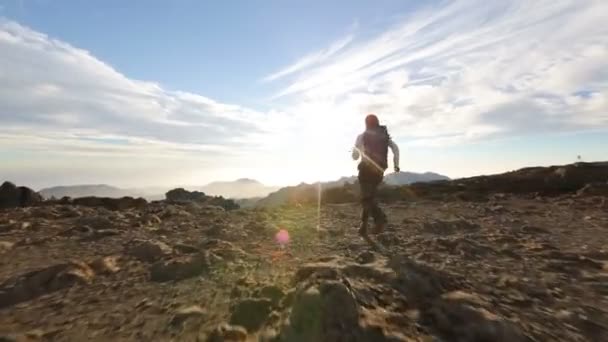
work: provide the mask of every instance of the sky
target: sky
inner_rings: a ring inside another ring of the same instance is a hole
[[[182,185],[201,185],[214,181],[251,177],[270,185],[285,185],[336,179],[357,172],[349,153],[368,113],[376,113],[401,149],[401,169],[416,172],[433,171],[453,178],[503,172],[527,166],[563,164],[578,161],[608,160],[608,49],[607,0],[416,1],[390,0],[281,1],[109,0],[100,1],[0,0],[0,178],[36,188],[54,185],[103,183],[126,187]]]

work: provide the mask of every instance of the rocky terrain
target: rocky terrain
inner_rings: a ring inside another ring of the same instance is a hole
[[[536,184],[530,191],[504,191],[521,188],[529,181],[514,177],[512,189],[504,187],[504,176],[487,177],[479,188],[466,188],[479,180],[409,188],[401,200],[393,199],[385,205],[391,223],[387,231],[372,238],[378,243],[370,243],[356,234],[359,214],[357,203],[297,204],[277,207],[229,210],[197,201],[130,202],[121,206],[104,203],[51,202],[0,210],[0,341],[454,341],[607,341],[608,337],[608,187],[601,171],[591,177],[577,172],[588,165],[535,170]],[[558,184],[577,183],[579,187],[554,187]],[[441,187],[438,194],[431,187]]]

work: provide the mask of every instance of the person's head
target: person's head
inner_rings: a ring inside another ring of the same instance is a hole
[[[374,114],[368,114],[365,119],[365,123],[366,129],[369,129],[378,127],[380,125],[378,117]]]

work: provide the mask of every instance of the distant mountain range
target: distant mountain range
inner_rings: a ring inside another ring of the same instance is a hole
[[[59,186],[42,189],[38,192],[45,198],[48,199],[54,197],[59,199],[65,196],[75,198],[88,196],[105,197],[110,197],[114,198],[127,196],[138,197],[142,197],[141,194],[135,191],[127,189],[122,189],[103,184],[99,184],[95,185],[85,185],[63,186]]]
[[[143,197],[149,200],[157,200],[164,199],[164,194],[169,190],[180,186],[163,188],[162,187],[136,188],[125,189],[103,184],[94,184],[90,185],[57,186],[43,189],[38,192],[45,198],[61,198],[66,196],[74,198],[87,196],[106,197],[112,197],[114,198],[127,196],[136,197]],[[278,187],[267,186],[255,180],[243,178],[233,181],[213,182],[204,186],[181,186],[187,189],[201,191],[210,196],[222,196],[226,198],[230,198],[239,199],[257,197],[263,197],[280,188]]]
[[[213,182],[197,189],[209,195],[218,196],[222,196],[228,198],[241,199],[259,197],[265,196],[279,189],[280,187],[267,186],[255,180],[246,178],[242,178],[235,181],[223,181]]]
[[[315,186],[304,183],[294,187],[285,187],[267,186],[253,179],[243,178],[233,181],[223,181],[213,182],[203,186],[181,186],[186,189],[201,191],[208,195],[229,198],[247,200],[242,202],[249,207],[254,199],[262,199],[259,201],[281,202],[283,197],[290,196],[286,194]],[[126,196],[137,197],[143,197],[149,200],[159,200],[164,199],[164,194],[169,190],[180,186],[165,188],[161,187],[133,188],[125,189],[103,184],[91,184],[87,185],[59,186],[42,189],[38,192],[45,198],[61,198],[66,196],[74,198],[89,196],[118,198]],[[450,180],[445,176],[431,172],[423,173],[401,172],[388,174],[384,180],[387,185],[405,185],[418,182],[426,182],[440,180]],[[348,183],[353,184],[357,179],[355,175],[350,177],[343,177],[335,181],[322,183],[323,188],[338,187]]]

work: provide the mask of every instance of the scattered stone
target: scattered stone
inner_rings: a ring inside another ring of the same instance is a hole
[[[492,213],[502,213],[506,211],[505,207],[501,205],[493,205],[488,208],[488,211]]]
[[[269,299],[264,298],[260,299],[254,298],[248,298],[250,299],[245,299],[236,304],[232,311],[230,320],[230,324],[239,325],[245,327],[249,333],[259,330],[267,319],[272,310],[273,302]]]
[[[104,216],[84,216],[76,220],[76,224],[80,226],[85,226],[89,227],[93,229],[106,229],[111,228],[113,224],[111,220]]]
[[[90,240],[95,240],[110,236],[114,236],[122,234],[121,233],[121,231],[114,229],[100,229],[91,232],[90,236],[89,236],[83,239]]]
[[[15,244],[11,242],[5,241],[0,241],[0,254],[6,253],[7,252],[13,248]]]
[[[224,324],[216,328],[210,335],[207,342],[243,342],[247,341],[248,336],[247,331],[244,327],[232,325]]]
[[[140,220],[141,223],[145,225],[158,225],[162,223],[162,220],[157,215],[153,214],[146,214],[148,215],[144,215]]]
[[[139,260],[145,262],[152,262],[157,260],[172,253],[171,247],[164,243],[159,241],[151,240],[147,240],[135,239],[130,242],[128,246],[128,254],[133,256]]]
[[[422,227],[424,231],[434,234],[447,235],[449,234],[462,233],[480,230],[480,225],[461,219],[456,219],[454,220],[437,220],[429,222],[425,222]]]
[[[179,257],[166,261],[160,261],[150,266],[150,279],[156,282],[177,281],[198,276],[204,273],[208,270],[209,266],[207,257],[203,253],[199,253],[198,255]]]
[[[200,249],[192,245],[180,243],[174,245],[174,250],[180,253],[187,254],[192,254],[200,252]]]
[[[366,251],[361,253],[357,256],[356,261],[361,264],[366,264],[374,262],[376,258],[374,253],[370,251]]]
[[[177,310],[174,314],[170,322],[171,326],[180,326],[187,320],[191,318],[199,317],[203,317],[206,313],[204,309],[197,305],[191,305],[193,306],[184,307]]]
[[[93,271],[97,274],[109,274],[118,272],[121,269],[118,265],[118,256],[108,256],[101,258],[97,259],[90,263],[89,265]]]
[[[533,226],[528,226],[526,225],[521,228],[522,233],[531,234],[550,234],[550,231],[544,228]]]

